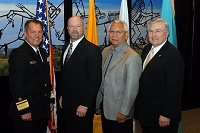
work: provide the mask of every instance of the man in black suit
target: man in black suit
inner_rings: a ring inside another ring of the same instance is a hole
[[[46,51],[42,48],[39,47],[43,37],[43,31],[41,22],[37,20],[28,20],[25,24],[24,29],[25,29],[24,33],[25,39],[24,43],[19,47],[15,49],[13,49],[10,55],[9,60],[9,72],[10,88],[13,98],[10,109],[10,115],[13,119],[14,123],[14,127],[15,133],[46,133],[47,126],[48,120],[50,117],[50,113],[53,108],[54,97],[51,88],[49,72],[49,66],[47,60]],[[39,51],[39,55],[37,55],[36,51]]]
[[[62,52],[61,60],[62,64],[61,63],[62,69],[62,79],[61,96],[59,102],[61,107],[64,111],[65,122],[66,132],[75,133],[92,133],[93,120],[95,108],[96,97],[101,81],[101,75],[102,71],[101,66],[102,58],[100,48],[87,40],[84,36],[84,22],[79,16],[74,16],[70,18],[69,17],[67,29],[70,36],[70,42],[65,44],[63,47]]]
[[[140,85],[139,92],[137,98],[136,115],[139,121],[142,126],[142,133],[177,133],[179,123],[181,119],[181,95],[183,86],[184,72],[184,63],[180,52],[167,40],[169,33],[169,27],[166,21],[160,18],[156,18],[151,20],[147,27],[148,33],[148,38],[150,43],[144,48],[141,55],[143,63],[143,72],[140,79]],[[152,59],[148,62],[149,55],[153,55]]]

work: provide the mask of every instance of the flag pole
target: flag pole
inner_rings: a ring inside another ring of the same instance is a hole
[[[52,54],[54,54],[53,47],[52,49],[52,44],[49,43],[51,43],[50,30],[50,25],[48,8],[48,0],[46,0],[46,16],[47,20],[48,34],[49,50],[49,60],[50,74],[52,89],[53,90],[55,89],[54,86],[55,83],[54,82],[55,77],[54,76],[54,62],[52,58]],[[57,125],[55,125],[54,113],[54,109],[52,112],[51,110],[51,129],[55,130],[56,128],[57,130]]]
[[[52,53],[52,49],[50,43],[51,43],[50,38],[51,40],[50,35],[50,25],[49,21],[48,8],[48,0],[46,0],[46,13],[47,23],[48,31],[48,35],[49,49],[50,56]],[[53,70],[52,69],[52,60],[49,60],[50,68],[50,69],[51,74]],[[51,85],[53,82],[53,77],[52,76],[54,75],[51,75]],[[48,57],[51,58],[51,56]]]

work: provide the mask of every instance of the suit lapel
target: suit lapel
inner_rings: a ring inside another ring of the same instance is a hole
[[[63,57],[64,59],[63,55],[64,57],[64,52],[65,52],[69,44],[69,42],[65,44],[62,49],[61,58],[60,62],[61,64],[61,70],[64,70],[63,63]]]
[[[30,56],[31,55],[34,60],[43,68],[43,64],[41,60],[31,46],[25,41],[24,44],[23,44],[27,52],[27,54],[28,52]]]
[[[76,50],[73,51],[72,55],[71,55],[69,60],[67,64],[67,70],[68,68],[71,72],[71,69],[75,68],[73,67],[75,63],[76,64],[77,63],[83,52],[82,48],[79,48],[77,45]]]
[[[151,67],[152,66],[159,60],[161,59],[165,51],[168,46],[168,40],[162,47],[154,56],[147,65],[144,70],[144,71],[150,69]],[[144,58],[145,59],[146,56],[145,55]],[[147,55],[149,51],[147,53],[146,55]],[[150,49],[149,50],[151,49],[151,46]]]
[[[85,38],[83,38],[79,43],[75,49],[70,57],[70,58],[67,64],[66,68],[63,69],[67,69],[66,70],[69,74],[72,70],[72,69],[76,68],[74,66],[77,62],[78,64],[78,61],[83,53],[84,51],[84,44]],[[67,44],[66,48],[68,46]]]
[[[45,52],[43,48],[40,48],[40,52],[43,60],[42,66],[43,65],[44,69],[46,69],[47,65],[46,67],[47,59],[47,55],[46,50]],[[49,54],[49,56],[50,56],[50,55]],[[49,57],[49,59],[50,59],[50,58]],[[49,62],[50,62],[50,61],[49,60]]]
[[[102,66],[105,67],[105,64],[109,54],[109,52],[111,48],[111,46],[109,46],[107,50],[106,49],[104,53],[106,54],[102,54],[103,58],[103,61]],[[104,57],[104,55],[105,55],[105,56]]]
[[[44,66],[40,56],[39,57],[33,49],[32,52],[33,50],[33,54],[34,58],[39,65],[43,68]],[[40,49],[40,53],[41,55],[43,60],[44,60],[42,54],[41,50]]]
[[[127,45],[124,45],[124,46],[117,56],[109,66],[108,70],[110,70],[112,68],[121,61],[124,57],[124,55],[127,51]]]
[[[148,44],[142,52],[141,59],[142,57],[142,63],[144,63],[144,61],[151,48],[152,45],[150,44]]]
[[[109,66],[108,70],[109,70],[115,66],[117,63],[118,65],[118,61],[119,63],[121,59],[122,60],[124,57],[124,53],[120,52],[118,56],[117,56],[115,60],[113,60],[113,61]]]
[[[63,59],[64,53],[66,50],[69,44],[69,42],[65,44],[62,49],[61,59],[62,65],[63,67]]]

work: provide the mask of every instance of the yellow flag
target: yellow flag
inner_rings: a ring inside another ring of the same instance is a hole
[[[98,38],[97,29],[96,18],[96,14],[95,9],[94,0],[89,0],[89,7],[88,20],[87,25],[86,38],[87,40],[95,44],[96,45],[98,45]]]

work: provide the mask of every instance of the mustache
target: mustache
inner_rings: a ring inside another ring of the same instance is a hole
[[[76,31],[73,31],[72,34],[80,34]]]

